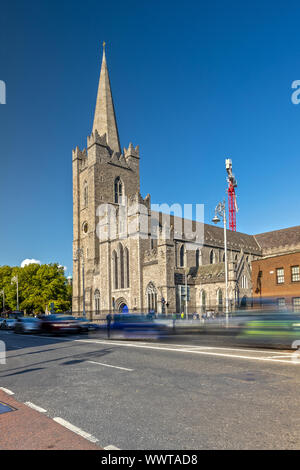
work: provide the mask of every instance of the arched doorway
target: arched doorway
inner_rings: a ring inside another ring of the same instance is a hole
[[[128,311],[128,306],[126,302],[122,301],[119,304],[118,308],[118,312],[121,313],[128,313],[129,309]]]
[[[119,313],[128,313],[128,307],[126,303],[122,302],[119,306]]]
[[[128,313],[129,311],[128,303],[126,298],[124,297],[118,297],[120,298],[116,299],[115,306],[115,313]]]

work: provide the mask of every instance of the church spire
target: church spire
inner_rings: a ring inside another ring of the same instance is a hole
[[[114,151],[121,153],[119,138],[115,114],[112,96],[108,71],[106,62],[105,49],[105,42],[103,42],[103,56],[100,75],[96,104],[93,127],[93,133],[96,129],[100,135],[106,134],[107,142],[110,148]]]

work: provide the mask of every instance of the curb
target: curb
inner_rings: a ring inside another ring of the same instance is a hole
[[[44,414],[48,411],[30,402],[22,403],[13,398],[13,392],[7,389],[0,388],[0,401],[5,408],[10,407],[12,411],[5,411],[0,414],[0,422],[1,432],[0,449],[5,450],[105,450],[97,444],[98,439],[64,420],[57,417],[53,419]]]

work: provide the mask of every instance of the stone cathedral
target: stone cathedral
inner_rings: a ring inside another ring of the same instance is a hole
[[[165,226],[163,213],[151,211],[151,199],[149,194],[143,198],[140,192],[140,158],[139,147],[131,144],[126,148],[121,149],[106,59],[104,49],[100,75],[92,133],[87,139],[87,148],[82,150],[76,147],[73,153],[73,313],[81,315],[84,307],[88,318],[101,318],[109,312],[135,312],[180,313],[184,311],[201,313],[208,310],[223,311],[225,303],[225,278],[224,233],[223,228],[198,222],[191,222],[192,230],[200,226],[201,240],[193,241],[185,228],[185,219],[170,214],[170,225]],[[259,235],[255,236],[227,230],[228,277],[228,293],[230,310],[251,298],[251,261],[262,256],[263,251],[259,243]]]

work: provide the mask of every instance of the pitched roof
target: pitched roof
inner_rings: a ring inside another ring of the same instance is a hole
[[[195,272],[190,274],[194,277],[196,277],[202,280],[223,280],[225,273],[225,263],[214,263],[216,264],[202,265],[197,268],[195,268]]]
[[[240,251],[242,249],[246,252],[260,254],[261,251],[259,246],[253,235],[249,235],[244,233],[232,231],[227,229],[227,245],[229,249]],[[215,241],[220,247],[224,246],[224,229],[221,227],[204,224],[204,236],[205,244],[210,245],[210,244],[215,245]]]
[[[290,247],[300,245],[300,226],[291,227],[274,231],[258,234],[253,236],[261,248],[263,252],[266,250],[281,248],[286,247]]]
[[[208,246],[224,248],[224,228],[222,227],[211,225],[180,217],[170,214],[170,223],[174,228],[174,238],[178,240],[192,240],[192,238],[187,237],[187,234],[192,231],[199,234],[198,242]],[[254,236],[239,232],[235,232],[227,229],[227,245],[228,249],[239,251],[242,249],[247,253],[261,255],[261,249],[254,237]],[[163,214],[166,218],[166,215],[161,212],[151,211],[152,216],[159,219],[161,224],[163,223]]]
[[[227,249],[239,251],[242,249],[246,253],[251,253],[258,256],[274,250],[285,251],[300,247],[300,226],[296,226],[255,235],[251,235],[244,233],[232,231],[227,229]],[[179,217],[172,214],[170,216],[170,223],[174,228],[174,239],[185,241],[189,240],[193,243],[192,238],[187,237],[188,232],[197,232],[201,234],[197,241],[200,246],[202,242],[205,246],[224,248],[224,227],[211,225],[196,221]],[[163,212],[151,211],[154,218],[159,218],[161,224],[163,221]]]

